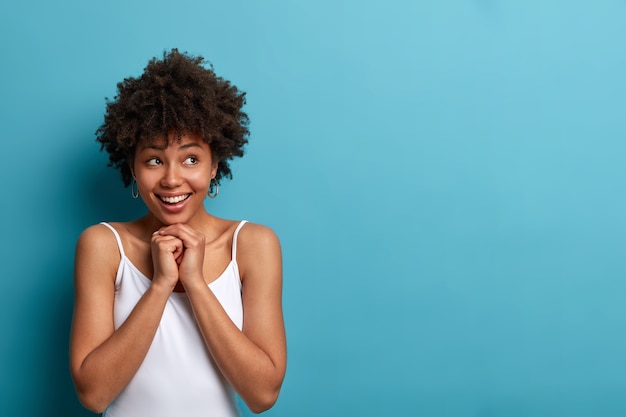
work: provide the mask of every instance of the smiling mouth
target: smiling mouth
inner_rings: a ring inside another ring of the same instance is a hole
[[[187,194],[183,195],[169,197],[159,196],[158,197],[163,203],[168,204],[176,204],[181,202],[187,199],[192,195],[190,194]]]

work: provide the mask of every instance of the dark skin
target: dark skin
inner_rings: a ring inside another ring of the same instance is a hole
[[[154,269],[150,248],[153,234],[144,232],[152,228],[150,220],[145,217],[128,223],[111,223],[124,237],[123,244],[127,256],[140,272],[147,277],[153,277]],[[204,275],[208,284],[218,278],[226,268],[231,260],[232,241],[234,230],[239,223],[221,219],[215,218],[215,227],[204,231],[206,251],[211,254],[211,262],[204,262]],[[178,281],[173,291],[178,292],[184,292],[183,284]],[[175,259],[178,264],[183,261],[181,255]]]
[[[115,99],[107,102],[104,122],[96,132],[97,140],[109,156],[109,164],[120,170],[124,184],[128,186],[132,179],[132,157],[142,142],[158,138],[165,132],[180,134],[187,132],[197,132],[210,147],[219,163],[214,177],[218,180],[231,177],[229,162],[232,158],[244,156],[244,147],[248,141],[248,116],[242,109],[245,103],[245,94],[229,82],[216,75],[211,68],[204,68],[204,58],[186,55],[173,48],[160,59],[152,59],[144,70],[141,77],[128,77],[118,85],[118,93]]]
[[[197,323],[207,348],[224,377],[254,412],[263,411],[274,405],[284,377],[286,366],[286,344],[282,312],[282,266],[280,245],[275,234],[269,228],[248,222],[241,228],[238,238],[237,262],[242,283],[243,329],[237,328],[207,285],[218,277],[230,261],[233,232],[238,222],[218,218],[205,211],[204,200],[217,166],[213,161],[210,148],[198,135],[188,134],[179,141],[169,141],[167,146],[145,146],[137,150],[133,166],[138,188],[148,209],[146,217],[127,223],[112,223],[120,235],[127,256],[133,264],[151,280],[149,287],[123,324],[116,330],[113,321],[114,283],[120,256],[113,233],[102,225],[93,226],[84,231],[77,244],[75,271],[75,307],[70,346],[70,361],[72,374],[79,397],[86,407],[100,413],[123,390],[137,371],[151,344],[168,298],[173,291],[184,291],[188,296]]]

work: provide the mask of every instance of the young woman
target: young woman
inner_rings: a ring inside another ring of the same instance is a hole
[[[87,228],[78,239],[75,261],[75,303],[70,348],[70,367],[79,398],[86,408],[109,417],[130,416],[238,416],[234,390],[254,413],[269,409],[277,399],[286,370],[286,343],[282,312],[282,264],[279,240],[269,228],[243,221],[233,221],[214,217],[205,210],[205,197],[216,197],[220,180],[232,175],[227,161],[242,154],[248,137],[247,116],[242,110],[246,95],[204,65],[204,60],[174,50],[150,61],[141,76],[118,83],[118,95],[108,103],[103,125],[97,130],[97,139],[135,198],[141,196],[147,207],[146,216],[129,222],[102,223]]]

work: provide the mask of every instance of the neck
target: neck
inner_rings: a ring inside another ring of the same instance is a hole
[[[210,228],[216,218],[204,210],[203,210],[188,221],[189,222],[184,223],[196,231],[206,233],[206,229]],[[155,231],[170,224],[164,223],[150,212],[148,212],[144,217],[139,220],[146,233],[152,234]]]

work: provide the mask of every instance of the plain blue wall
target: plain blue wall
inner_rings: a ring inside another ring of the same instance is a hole
[[[235,176],[206,207],[217,215],[264,223],[275,229],[283,242],[285,274],[284,302],[289,345],[289,367],[281,397],[269,416],[626,416],[626,303],[626,265],[623,242],[626,235],[626,120],[626,1],[506,1],[502,0],[394,1],[121,1],[37,1],[0,3],[0,135],[2,142],[2,301],[0,305],[0,414],[10,416],[88,416],[76,400],[67,369],[67,343],[72,304],[72,265],[75,240],[82,229],[101,220],[127,220],[142,213],[141,204],[133,200],[94,142],[94,132],[103,119],[104,98],[114,96],[116,82],[141,72],[148,59],[174,47],[207,57],[217,72],[247,92],[252,134],[246,157],[233,164]]]

